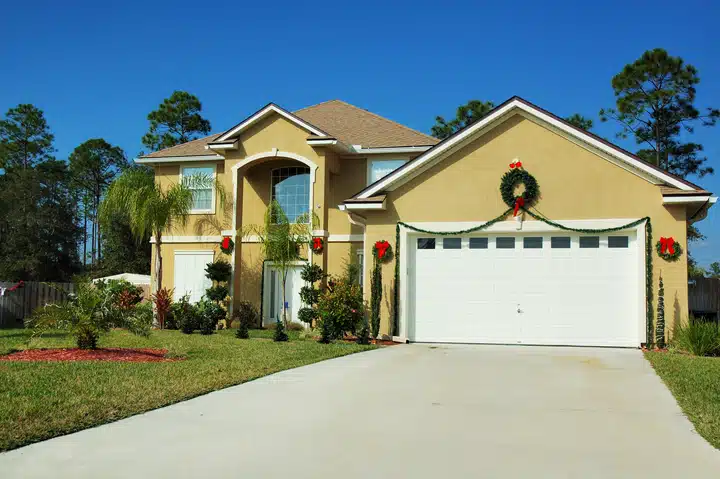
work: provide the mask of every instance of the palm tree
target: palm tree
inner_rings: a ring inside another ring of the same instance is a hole
[[[263,225],[249,225],[244,228],[243,236],[257,235],[259,239],[265,259],[273,263],[273,268],[278,271],[281,279],[281,288],[283,300],[282,315],[284,325],[288,325],[286,302],[286,282],[288,274],[297,260],[301,259],[300,250],[303,245],[308,245],[312,239],[312,224],[316,220],[310,221],[311,215],[306,213],[298,217],[295,222],[290,222],[277,200],[272,200],[266,211]]]
[[[193,204],[193,185],[207,185],[213,178],[202,175],[183,177],[182,183],[172,184],[167,188],[163,189],[156,183],[152,172],[142,168],[134,168],[125,171],[111,184],[101,205],[100,212],[100,221],[109,221],[115,213],[127,214],[132,234],[140,241],[150,233],[155,239],[155,293],[162,288],[162,258],[161,249],[163,232],[172,230],[176,226],[185,226]],[[224,192],[217,182],[215,186],[220,205],[224,205]]]

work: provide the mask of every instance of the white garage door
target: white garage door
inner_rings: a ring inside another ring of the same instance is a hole
[[[176,251],[174,258],[174,300],[178,300],[185,295],[189,295],[191,302],[196,302],[200,300],[205,293],[206,289],[212,286],[212,281],[206,277],[205,269],[207,264],[213,261],[214,256],[212,251]]]
[[[634,232],[598,236],[563,234],[511,234],[465,237],[411,236],[409,297],[411,305],[408,336],[410,340],[422,342],[442,342],[617,346],[639,346],[640,324],[639,319],[640,295],[637,239]]]

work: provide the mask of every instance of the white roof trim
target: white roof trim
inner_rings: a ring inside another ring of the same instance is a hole
[[[708,202],[712,204],[716,203],[718,198],[714,196],[706,195],[693,195],[691,196],[665,196],[663,199],[663,203],[666,204],[694,203],[703,203]]]
[[[397,147],[388,147],[366,148],[358,147],[356,144],[353,148],[353,153],[362,154],[386,154],[409,153],[421,153],[429,150],[433,146],[419,146]]]
[[[577,138],[590,145],[623,161],[657,179],[662,182],[686,191],[694,191],[692,187],[677,179],[653,168],[625,153],[619,149],[606,144],[562,122],[542,111],[518,99],[514,99],[501,108],[429,150],[402,168],[398,169],[370,188],[357,196],[358,199],[367,198],[375,195],[382,191],[391,191],[411,178],[413,173],[419,174],[422,168],[433,160],[440,160],[442,155],[452,151],[454,147],[471,137],[476,133],[513,110],[518,109],[536,117],[573,137]]]
[[[215,150],[234,150],[238,148],[238,141],[236,138],[234,141],[222,142],[218,143],[214,142],[207,144],[205,148]]]
[[[224,134],[215,140],[215,142],[222,142],[230,139],[244,130],[270,113],[274,112],[282,116],[288,120],[318,136],[326,137],[327,134],[306,122],[273,104],[270,104],[252,116]]]
[[[308,145],[315,146],[325,146],[327,145],[332,146],[337,144],[339,142],[335,139],[308,139],[307,141]]]
[[[348,210],[372,210],[370,209],[379,210],[386,210],[386,201],[384,200],[381,202],[377,202],[355,203],[345,203],[339,206],[342,211]]]
[[[199,161],[220,160],[224,160],[223,156],[216,154],[212,154],[208,155],[184,156],[155,157],[151,158],[140,157],[135,159],[135,163],[142,164],[147,164],[171,162],[194,162]]]

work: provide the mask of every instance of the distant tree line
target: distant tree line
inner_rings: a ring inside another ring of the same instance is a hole
[[[89,139],[76,147],[66,159],[55,158],[54,136],[42,110],[31,104],[21,104],[8,110],[0,120],[0,281],[70,281],[76,273],[102,276],[125,272],[146,274],[150,273],[150,232],[139,236],[132,230],[128,213],[120,211],[99,215],[100,206],[109,187],[121,174],[133,171],[152,177],[152,170],[132,163],[121,148],[101,138]],[[210,123],[199,115],[202,107],[197,97],[177,90],[147,117],[150,122],[148,133],[142,138],[143,145],[152,150],[171,147],[210,132]]]

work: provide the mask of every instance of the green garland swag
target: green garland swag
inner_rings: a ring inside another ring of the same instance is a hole
[[[522,208],[527,214],[536,220],[541,221],[549,225],[562,230],[588,234],[605,233],[620,231],[645,223],[646,237],[646,306],[647,348],[653,347],[653,326],[653,282],[652,259],[652,227],[650,217],[645,217],[627,224],[610,228],[593,229],[573,228],[562,225],[530,211],[526,208]],[[483,224],[462,230],[452,231],[435,231],[422,229],[403,222],[396,222],[395,262],[393,328],[391,334],[396,335],[399,330],[399,282],[400,232],[401,225],[413,231],[427,234],[443,236],[458,235],[484,230],[503,219],[515,209],[511,207],[499,216]]]
[[[538,184],[535,178],[529,173],[519,167],[517,167],[505,173],[501,179],[500,190],[501,196],[506,205],[514,208],[519,197],[523,199],[523,203],[526,208],[532,206],[537,199],[539,194]],[[517,198],[515,194],[515,187],[522,183],[525,187],[525,191]]]

